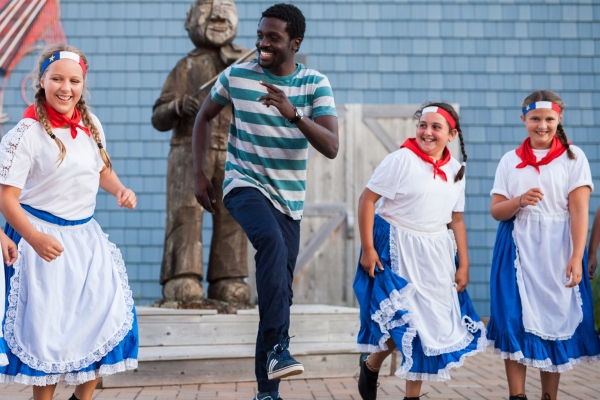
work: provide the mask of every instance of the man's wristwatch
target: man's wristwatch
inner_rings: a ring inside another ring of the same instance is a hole
[[[299,109],[296,107],[294,107],[295,115],[293,118],[288,120],[289,122],[294,124],[296,123],[303,118],[304,115],[301,109]]]

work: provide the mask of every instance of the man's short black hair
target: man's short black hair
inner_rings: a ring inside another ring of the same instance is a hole
[[[305,18],[300,10],[295,6],[291,4],[279,3],[270,7],[263,12],[261,18],[276,18],[287,23],[286,28],[286,32],[290,35],[290,40],[293,39],[299,38],[303,40],[306,28],[306,23]]]

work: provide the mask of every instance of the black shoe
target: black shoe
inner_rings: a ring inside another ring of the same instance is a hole
[[[73,394],[69,400],[80,400]]]
[[[510,395],[509,400],[527,400],[527,396],[524,394],[519,394],[515,396],[511,396]]]
[[[366,362],[366,358],[361,354],[360,363],[360,373],[358,383],[358,389],[362,399],[365,400],[376,400],[377,394],[377,388],[379,385],[377,381],[379,372],[372,371],[367,367]]]

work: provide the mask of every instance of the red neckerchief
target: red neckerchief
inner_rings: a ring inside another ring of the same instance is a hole
[[[447,181],[447,177],[445,173],[441,168],[443,166],[449,163],[451,159],[451,155],[448,149],[444,148],[441,160],[435,160],[420,149],[416,142],[416,138],[408,138],[403,144],[400,148],[406,148],[410,150],[414,153],[420,158],[427,163],[431,164],[433,166],[434,180],[437,174],[445,181]]]
[[[88,128],[79,124],[82,118],[80,113],[77,108],[74,108],[73,114],[70,119],[65,115],[60,113],[51,107],[45,102],[44,103],[49,121],[52,128],[56,128],[68,125],[70,126],[71,134],[72,138],[75,139],[77,135],[77,127],[86,133],[90,137],[90,132]],[[23,118],[30,118],[40,121],[36,114],[34,105],[30,105],[24,113]]]
[[[524,168],[529,165],[533,166],[539,174],[540,172],[539,166],[548,164],[563,154],[566,150],[558,138],[554,136],[551,147],[547,155],[538,162],[530,144],[530,138],[526,138],[520,147],[516,149],[516,155],[523,161],[515,167],[517,168]]]

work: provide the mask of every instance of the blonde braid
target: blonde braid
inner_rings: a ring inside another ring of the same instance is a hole
[[[99,149],[100,155],[104,163],[109,170],[112,170],[112,165],[111,160],[108,154],[104,148],[101,140],[100,133],[98,129],[93,122],[91,115],[88,109],[85,101],[82,96],[76,106],[80,113],[85,126],[89,129],[91,134]]]
[[[45,91],[42,87],[35,93],[35,108],[37,117],[47,133],[56,143],[58,145],[59,149],[58,166],[62,163],[66,155],[66,149],[64,145],[60,139],[56,137],[52,130],[47,114],[45,106]]]

